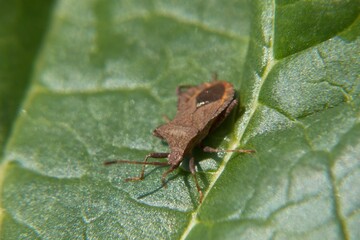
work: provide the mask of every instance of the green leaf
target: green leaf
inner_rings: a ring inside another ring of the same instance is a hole
[[[0,54],[1,58],[0,63],[0,155],[2,154],[4,146],[11,130],[11,128],[24,95],[29,81],[31,77],[32,66],[35,62],[36,54],[39,48],[47,24],[51,6],[53,1],[41,0],[35,0],[30,2],[25,0],[17,1],[0,1]]]
[[[1,239],[71,239],[78,238],[101,239],[320,239],[359,239],[360,209],[360,136],[360,56],[360,22],[358,1],[275,1],[229,1],[225,2],[193,1],[95,1],[58,1],[52,12],[46,35],[38,55],[27,63],[33,65],[30,90],[23,100],[17,118],[6,125],[12,134],[3,137],[5,146],[1,169]],[[136,165],[121,165],[103,166],[104,160],[115,159],[141,160],[150,151],[167,151],[167,145],[151,135],[152,130],[163,122],[163,115],[174,116],[176,109],[175,86],[207,82],[213,72],[233,83],[239,91],[241,106],[205,143],[214,147],[256,149],[256,154],[206,154],[196,151],[195,156],[199,162],[197,175],[205,194],[203,203],[199,204],[194,182],[186,164],[170,175],[167,188],[161,187],[161,176],[166,168],[147,167],[145,180],[140,182],[124,182],[124,178],[138,176],[141,167]]]

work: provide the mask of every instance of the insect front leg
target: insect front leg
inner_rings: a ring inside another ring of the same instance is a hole
[[[147,160],[150,158],[167,158],[169,154],[170,153],[166,153],[152,152],[154,153],[149,153],[149,154],[145,156],[144,161],[139,164],[143,164],[139,177],[133,177],[125,179],[125,181],[134,181],[143,180],[144,178],[145,166],[148,165],[160,165],[164,166],[168,165],[168,163],[164,163],[162,164],[157,162],[151,163],[152,162],[148,163],[147,164]]]

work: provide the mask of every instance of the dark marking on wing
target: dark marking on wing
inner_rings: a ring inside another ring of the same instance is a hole
[[[197,95],[196,100],[196,107],[198,108],[209,103],[214,102],[219,100],[223,97],[225,92],[225,88],[223,84],[219,83],[203,90],[202,92]]]

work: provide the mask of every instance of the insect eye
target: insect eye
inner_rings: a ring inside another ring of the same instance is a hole
[[[209,103],[214,102],[221,99],[223,96],[225,92],[225,88],[223,84],[217,84],[207,88],[200,93],[198,95],[196,98],[196,106],[199,107],[200,107]]]

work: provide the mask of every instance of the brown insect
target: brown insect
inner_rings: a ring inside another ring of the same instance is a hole
[[[212,82],[204,83],[197,86],[179,86],[176,91],[178,96],[177,112],[175,118],[165,124],[160,126],[152,132],[155,136],[165,140],[169,144],[170,152],[154,152],[147,154],[143,161],[118,160],[108,161],[103,164],[108,165],[117,163],[138,164],[143,165],[139,176],[125,179],[128,181],[144,180],[145,165],[169,166],[169,169],[162,174],[162,183],[166,188],[166,178],[168,174],[177,169],[185,157],[190,157],[189,165],[190,171],[194,178],[200,197],[199,201],[202,202],[203,194],[196,177],[195,170],[195,162],[191,151],[197,146],[201,146],[203,139],[227,117],[237,104],[234,87],[231,83],[217,79],[215,74]],[[208,152],[229,152],[252,153],[255,150],[221,150],[202,146],[203,151]],[[146,162],[150,158],[168,158],[168,162]]]

